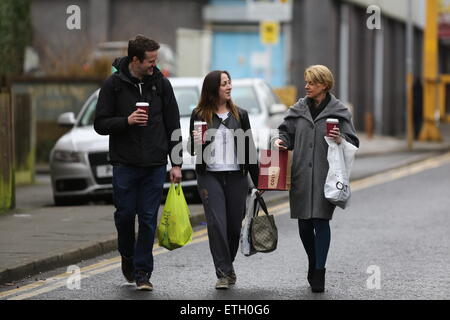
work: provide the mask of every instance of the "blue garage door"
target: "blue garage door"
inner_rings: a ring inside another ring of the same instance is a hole
[[[232,78],[243,78],[254,77],[266,79],[267,75],[266,67],[269,55],[266,46],[261,43],[259,33],[255,32],[215,32],[213,36],[213,49],[212,70],[226,70],[230,72]],[[271,58],[269,63],[270,71],[270,84],[274,87],[284,86],[286,81],[285,72],[284,49],[284,36],[281,32],[278,44],[272,46]]]

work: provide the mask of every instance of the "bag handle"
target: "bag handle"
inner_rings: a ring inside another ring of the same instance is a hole
[[[177,194],[179,197],[182,190],[181,183],[176,183],[178,184],[172,183],[171,184],[169,190],[169,191],[173,189],[173,192]]]
[[[274,216],[270,216],[268,212],[267,207],[263,198],[259,193],[260,192],[256,192],[256,199],[265,213],[267,217],[272,217]],[[273,228],[276,229],[275,221],[272,219],[268,219]],[[257,211],[255,216],[259,216],[258,215],[259,210]]]
[[[267,207],[263,198],[259,193],[260,192],[256,192],[255,195],[256,195],[256,199],[258,202],[260,206],[266,215],[269,215]],[[258,212],[256,212],[255,216],[259,215],[258,214]]]

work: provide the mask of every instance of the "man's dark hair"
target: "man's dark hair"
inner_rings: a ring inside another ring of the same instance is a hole
[[[150,52],[158,50],[160,46],[157,42],[146,37],[141,35],[137,35],[134,39],[129,40],[128,47],[128,56],[131,61],[135,55],[139,60],[141,62],[144,60],[145,56],[145,52],[150,51]]]

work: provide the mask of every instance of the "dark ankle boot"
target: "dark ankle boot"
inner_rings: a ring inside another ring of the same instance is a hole
[[[312,281],[311,286],[312,292],[317,292],[315,293],[324,292],[325,282],[325,274],[326,270],[325,268],[323,269],[315,269],[313,273]]]
[[[310,285],[311,286],[312,286],[312,282],[315,266],[313,265],[309,265],[307,278],[308,282]]]

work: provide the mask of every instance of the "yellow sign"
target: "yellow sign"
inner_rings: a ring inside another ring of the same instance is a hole
[[[274,44],[278,43],[279,35],[279,24],[278,22],[266,21],[262,21],[264,22],[260,22],[260,34],[261,42],[264,44]]]
[[[440,0],[438,4],[438,12],[441,14],[449,14],[450,12],[450,1],[448,0]]]

